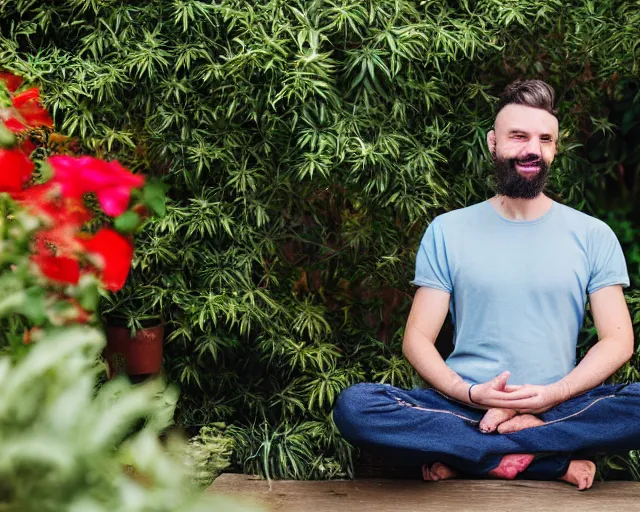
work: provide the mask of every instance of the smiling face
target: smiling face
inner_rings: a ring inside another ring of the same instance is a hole
[[[522,199],[533,199],[543,191],[549,174],[549,169],[556,153],[558,134],[558,122],[555,116],[543,109],[517,104],[509,104],[500,110],[495,122],[495,129],[490,131],[487,139],[496,167],[497,192],[508,197]]]

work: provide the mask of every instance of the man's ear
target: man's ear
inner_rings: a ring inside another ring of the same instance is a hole
[[[491,129],[487,134],[487,142],[490,153],[495,156],[496,144],[496,137],[495,130]]]

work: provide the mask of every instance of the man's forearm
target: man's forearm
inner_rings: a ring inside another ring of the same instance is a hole
[[[568,395],[565,399],[573,397],[596,387],[601,384],[627,362],[633,354],[633,340],[622,340],[618,338],[611,337],[601,339],[591,348],[579,364],[565,377],[555,384],[563,387]]]
[[[422,378],[435,388],[453,399],[469,404],[468,395],[468,390],[469,386],[457,373],[447,366],[432,341],[424,339],[423,335],[417,331],[406,333],[403,345],[403,351],[405,356],[409,362]]]

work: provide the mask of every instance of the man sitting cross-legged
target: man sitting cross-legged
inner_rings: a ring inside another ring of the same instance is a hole
[[[523,81],[509,85],[499,105],[494,128],[486,137],[495,163],[497,195],[490,200],[437,217],[427,228],[417,255],[414,284],[418,287],[408,320],[403,345],[405,357],[432,388],[405,390],[382,384],[360,383],[341,392],[334,409],[334,420],[344,437],[355,444],[384,450],[390,455],[422,465],[425,480],[443,480],[461,473],[499,478],[563,479],[584,490],[592,485],[596,466],[586,458],[596,452],[640,449],[640,384],[612,385],[601,384],[632,356],[634,344],[632,326],[622,288],[629,285],[625,260],[619,243],[611,229],[601,221],[551,200],[543,191],[556,150],[558,135],[553,89],[542,81]],[[588,297],[599,339],[577,366],[575,356],[578,335],[583,322]],[[454,350],[445,362],[433,345],[450,309],[455,327]]]

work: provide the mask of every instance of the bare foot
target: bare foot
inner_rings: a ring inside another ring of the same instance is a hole
[[[514,478],[528,467],[534,459],[534,455],[522,454],[511,454],[503,457],[498,466],[498,467],[488,473],[491,477],[502,479],[506,479],[510,480]]]
[[[585,460],[574,460],[570,462],[566,475],[560,478],[563,481],[576,485],[579,490],[589,489],[593,483],[596,471],[596,466],[593,462]]]
[[[451,478],[458,476],[456,471],[441,463],[437,462],[430,466],[426,465],[426,464],[422,466],[423,480],[428,481],[434,481],[443,480]]]
[[[543,421],[535,416],[528,414],[524,414],[522,415],[518,415],[509,420],[502,423],[497,427],[498,432],[502,434],[512,433],[536,426],[543,425]]]
[[[515,410],[511,409],[504,409],[494,408],[488,410],[480,422],[479,426],[479,430],[484,433],[493,433],[503,423],[513,418],[517,414]]]

